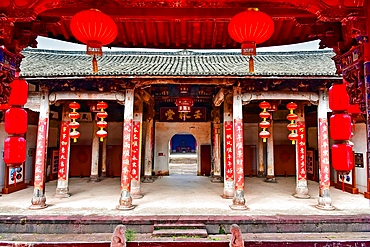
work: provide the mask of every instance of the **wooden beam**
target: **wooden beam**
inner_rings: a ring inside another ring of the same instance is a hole
[[[125,101],[125,94],[122,92],[92,92],[94,91],[86,92],[61,91],[59,92],[54,92],[49,95],[49,102],[50,104],[54,104],[58,101],[79,100],[109,100],[116,101],[120,104],[123,105]]]
[[[318,103],[319,98],[317,93],[311,92],[284,92],[280,91],[278,92],[272,91],[268,91],[266,92],[257,92],[243,93],[242,96],[243,105],[249,104],[252,100],[304,100],[308,101],[313,104],[317,105]]]

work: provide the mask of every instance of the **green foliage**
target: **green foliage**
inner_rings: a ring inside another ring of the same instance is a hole
[[[135,230],[129,229],[127,229],[125,234],[126,240],[126,241],[130,242],[128,241],[133,241],[135,238],[135,234],[136,234]]]

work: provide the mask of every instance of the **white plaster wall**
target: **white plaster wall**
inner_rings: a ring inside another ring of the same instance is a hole
[[[199,149],[200,145],[211,145],[211,122],[198,123],[188,122],[178,123],[156,122],[155,124],[154,163],[154,171],[168,172],[169,146],[169,142],[172,137],[176,134],[181,133],[187,133],[192,134],[195,138],[197,142],[198,166],[198,172],[199,170],[200,159],[199,154]],[[158,153],[163,153],[165,156],[159,156]]]
[[[29,182],[31,180],[33,172],[32,169],[33,163],[32,165],[33,160],[33,156],[35,155],[36,142],[37,138],[37,125],[28,125],[28,130],[26,134],[27,148],[27,153],[25,165],[25,178],[26,182]]]
[[[364,168],[355,167],[356,177],[356,186],[359,190],[362,193],[367,191],[367,167],[368,167],[366,155],[367,148],[366,131],[366,127],[365,123],[358,123],[360,124],[356,124],[356,130],[352,139],[351,140],[354,144],[353,151],[356,153],[363,153]]]

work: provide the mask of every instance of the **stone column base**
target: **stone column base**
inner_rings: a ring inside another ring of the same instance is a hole
[[[276,183],[276,178],[274,176],[268,175],[267,177],[266,175],[264,182]]]
[[[153,176],[144,176],[142,182],[145,183],[153,183],[154,181],[155,180],[151,177]]]
[[[68,194],[68,188],[57,188],[56,190],[55,197],[60,198],[66,198],[70,197],[70,194]]]
[[[258,177],[265,177],[264,171],[258,171],[257,176]]]
[[[44,202],[46,202],[46,197],[44,196],[38,197],[34,196],[31,201],[32,205],[28,208],[30,209],[33,210],[43,209],[47,207],[48,205]]]
[[[318,205],[316,205],[316,208],[323,210],[329,210],[327,211],[335,210],[335,207],[331,205],[330,189],[323,189],[320,194],[318,200]]]
[[[131,210],[135,208],[134,204],[133,206],[132,203],[132,198],[130,194],[130,192],[125,190],[126,191],[121,191],[121,196],[119,200],[119,205],[115,208],[118,210]]]
[[[211,182],[216,183],[222,183],[223,182],[223,178],[220,176],[216,175],[215,177],[214,175],[211,181]]]
[[[242,190],[237,190],[234,192],[233,203],[233,204],[229,206],[232,210],[246,210],[248,209],[246,205],[245,206],[246,201],[244,197],[244,191]]]
[[[99,175],[91,175],[89,179],[89,182],[100,182],[101,181],[98,176]]]
[[[307,199],[311,197],[310,196],[308,193],[308,188],[306,187],[300,187],[302,188],[296,187],[295,192],[295,194],[293,196],[297,198],[303,199]]]

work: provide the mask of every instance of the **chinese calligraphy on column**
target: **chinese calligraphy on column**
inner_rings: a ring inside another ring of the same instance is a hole
[[[66,168],[69,158],[69,153],[68,151],[70,143],[69,144],[70,139],[69,132],[70,134],[69,122],[70,121],[66,122],[62,122],[61,125],[60,143],[59,154],[59,158],[58,175],[58,179],[61,179],[66,180],[67,172],[67,166]]]
[[[235,137],[234,135],[235,141],[234,139],[235,145],[235,188],[239,190],[244,190],[244,145],[244,135],[243,124],[242,120],[238,119],[234,119],[234,131]]]
[[[320,188],[322,189],[326,188],[329,189],[330,183],[330,177],[329,156],[329,149],[328,130],[328,126],[327,119],[319,119],[319,136],[318,145],[322,147],[319,151],[320,163]]]
[[[224,130],[225,128],[225,176],[226,180],[232,180],[234,179],[233,160],[233,130],[232,121],[226,121],[224,125],[225,125]]]
[[[45,148],[46,139],[45,141],[46,136],[46,132],[47,128],[48,118],[40,118],[39,121],[38,125],[37,140],[36,152],[35,169],[35,174],[34,189],[44,190],[43,189],[44,177],[46,153],[46,146]]]
[[[297,129],[298,138],[297,143],[298,166],[298,181],[301,180],[306,180],[306,138],[305,123],[303,122],[298,121],[297,124],[298,128]]]
[[[121,181],[121,190],[126,190],[130,191],[131,175],[131,170],[132,166],[130,165],[131,161],[131,152],[132,132],[133,127],[132,129],[133,122],[132,124],[132,119],[128,120],[124,120],[123,140],[122,159]]]
[[[139,179],[138,174],[139,176],[139,152],[141,136],[141,125],[140,121],[134,121],[133,126],[133,135],[132,140],[133,138],[132,145],[132,167],[131,176],[134,180],[138,181]]]

